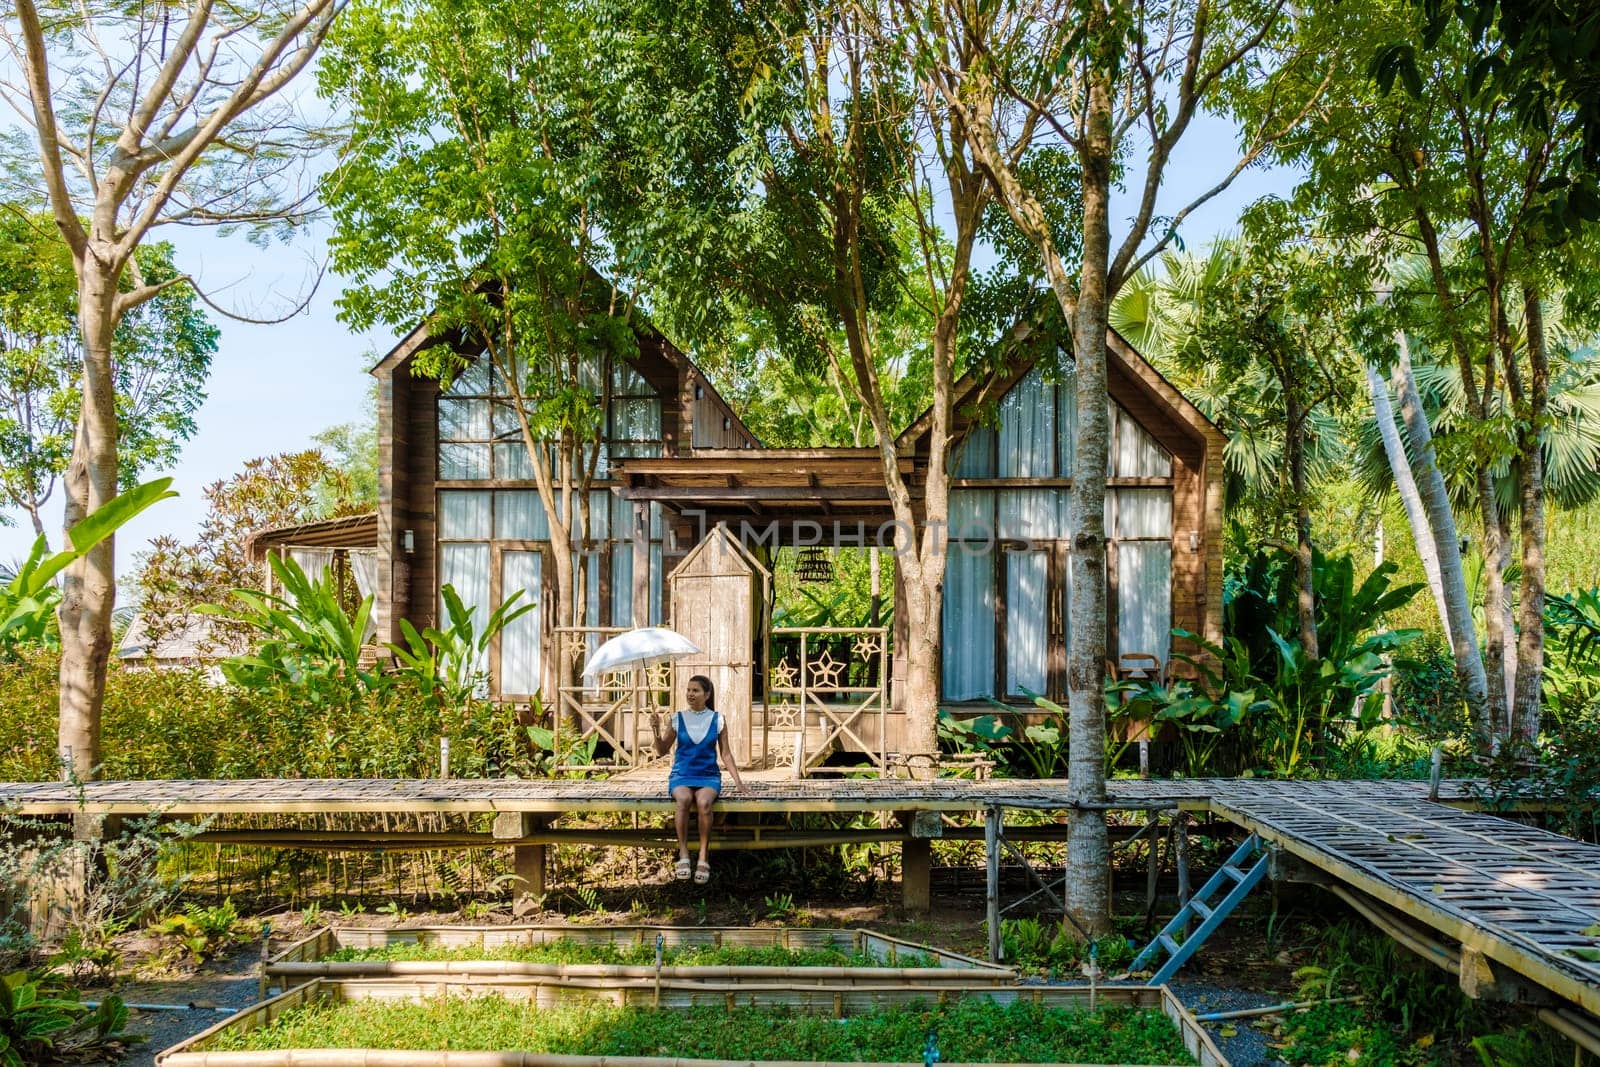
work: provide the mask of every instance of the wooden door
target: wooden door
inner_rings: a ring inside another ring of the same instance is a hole
[[[710,678],[715,688],[717,710],[725,716],[732,754],[741,767],[752,763],[752,702],[756,641],[763,613],[765,572],[725,529],[720,526],[686,556],[670,577],[673,628],[701,648],[701,653],[675,662],[673,707],[683,707],[683,692],[689,678],[700,673]]]

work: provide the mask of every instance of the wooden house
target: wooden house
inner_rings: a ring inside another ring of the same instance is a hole
[[[697,620],[676,619],[669,575],[691,549],[721,525],[750,550],[742,558],[761,566],[774,544],[870,545],[891,516],[876,449],[763,447],[690,358],[649,328],[639,331],[637,356],[587,374],[598,395],[608,373],[611,398],[591,502],[594,548],[576,561],[588,594],[583,626],[597,639],[612,629],[660,622],[690,633]],[[413,359],[431,340],[420,327],[372,368],[379,384],[380,500],[375,522],[376,572],[372,577],[379,640],[398,640],[397,620],[405,616],[420,628],[435,621],[444,582],[485,612],[520,588],[542,604],[502,633],[489,660],[493,696],[517,701],[560,685],[553,605],[539,595],[549,564],[548,527],[505,388],[483,358],[473,359],[448,387],[413,373]],[[1024,366],[989,391],[998,407],[981,418],[974,409],[975,383],[963,382],[953,475],[944,616],[943,703],[1023,701],[1025,692],[1059,695],[1064,689],[1070,538],[1067,531],[1070,454],[1077,423],[1070,359],[1064,369]],[[1146,655],[1166,667],[1173,627],[1220,636],[1222,433],[1120,337],[1111,335],[1108,372],[1113,424],[1107,502],[1109,565],[1108,649],[1113,662]],[[923,481],[925,425],[919,421],[905,431],[902,466],[914,487]],[[756,676],[745,692],[767,697],[765,642],[752,632],[750,650],[738,657]],[[865,743],[893,751],[899,743],[892,684],[886,695],[886,727]],[[728,587],[739,597],[764,588],[741,564]],[[745,619],[770,619],[770,603],[740,614]]]

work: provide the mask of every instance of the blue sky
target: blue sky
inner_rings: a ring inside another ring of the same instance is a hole
[[[334,304],[342,281],[329,273],[305,311],[283,323],[263,326],[219,319],[221,337],[195,437],[186,444],[175,467],[159,473],[173,475],[179,498],[160,503],[128,525],[118,536],[118,573],[124,576],[152,537],[166,532],[190,540],[204,515],[203,487],[235,472],[251,458],[310,446],[312,436],[332,425],[360,418],[371,380],[366,371],[375,357],[388,349],[395,338],[384,330],[357,335],[336,320]],[[163,236],[178,245],[178,262],[224,305],[255,317],[271,317],[295,305],[303,294],[327,232],[307,232],[295,244],[258,248],[238,233],[228,238],[211,231],[176,230]],[[1162,211],[1170,214],[1224,176],[1236,160],[1236,132],[1222,120],[1202,117],[1179,145],[1162,192]],[[1233,229],[1242,207],[1262,196],[1286,192],[1293,176],[1281,170],[1252,169],[1187,221],[1181,236],[1191,249]],[[0,560],[24,556],[34,537],[23,513],[7,512],[15,524],[0,528]],[[60,495],[46,507],[54,527],[60,525]],[[1114,219],[1128,215],[1130,206],[1126,198],[1114,205]],[[52,543],[59,542],[58,529],[51,528]]]

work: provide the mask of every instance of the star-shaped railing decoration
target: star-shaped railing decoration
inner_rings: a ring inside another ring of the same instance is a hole
[[[645,687],[654,690],[664,690],[670,688],[670,663],[658,663],[648,666],[645,670]]]
[[[793,704],[769,705],[767,711],[769,728],[779,730],[793,730],[797,728],[799,707]]]
[[[769,685],[771,689],[778,690],[794,689],[797,681],[795,667],[785,660],[772,667],[769,673]]]
[[[840,684],[840,673],[847,665],[834,660],[829,651],[824,650],[820,657],[811,663],[809,668],[811,688],[820,689],[836,689]]]
[[[862,660],[869,661],[880,654],[883,650],[883,639],[881,634],[863,634],[856,639],[854,646],[855,655]]]

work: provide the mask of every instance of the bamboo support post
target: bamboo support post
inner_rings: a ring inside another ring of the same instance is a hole
[[[1188,854],[1188,815],[1180,811],[1174,819],[1175,845],[1175,863],[1177,876],[1178,902],[1180,909],[1188,904],[1190,897],[1190,884]],[[1186,928],[1183,932],[1186,937],[1190,931]]]
[[[1000,929],[1000,868],[1002,820],[1002,808],[990,805],[985,811],[986,901],[986,919],[988,935],[988,960],[993,963],[1000,963],[1004,955]]]

